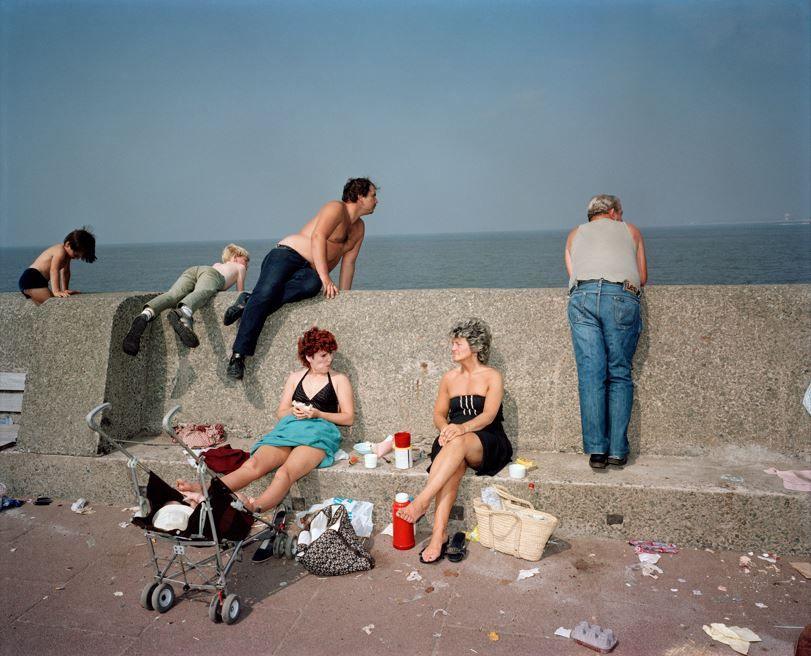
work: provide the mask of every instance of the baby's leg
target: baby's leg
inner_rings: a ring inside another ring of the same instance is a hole
[[[43,288],[26,289],[24,293],[27,294],[36,305],[40,305],[46,301],[54,296],[53,295],[48,287]]]

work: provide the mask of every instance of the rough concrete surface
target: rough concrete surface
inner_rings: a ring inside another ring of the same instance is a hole
[[[489,654],[586,656],[592,652],[568,639],[554,636],[554,630],[586,620],[613,629],[620,640],[613,653],[622,656],[724,656],[735,652],[705,635],[701,625],[717,622],[751,628],[763,641],[752,644],[749,655],[790,656],[802,626],[811,620],[811,585],[781,557],[774,566],[753,556],[754,567],[746,574],[738,565],[741,553],[683,549],[676,555],[663,555],[658,564],[664,572],[655,580],[632,568],[639,561],[630,546],[619,540],[552,537],[541,562],[526,562],[472,544],[463,563],[419,564],[418,549],[396,552],[386,536],[375,536],[371,548],[377,564],[373,571],[333,578],[318,578],[286,559],[251,564],[252,546],[230,576],[228,586],[242,598],[243,612],[235,625],[213,624],[208,618],[209,593],[183,594],[165,615],[142,609],[138,595],[154,575],[143,533],[127,523],[129,514],[120,507],[91,503],[94,514],[78,515],[69,511],[70,500],[44,507],[26,506],[0,514],[0,610],[0,656],[94,654],[125,656],[144,654],[351,654],[456,655]],[[536,568],[538,574],[518,582],[519,570]],[[422,579],[406,580],[415,571]]]

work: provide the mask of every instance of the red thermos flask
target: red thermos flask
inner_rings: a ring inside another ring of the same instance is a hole
[[[397,516],[397,510],[405,507],[410,504],[410,499],[408,493],[397,493],[395,497],[395,501],[392,507],[393,517],[393,539],[392,544],[394,548],[401,550],[412,549],[415,545],[415,538],[414,525]]]

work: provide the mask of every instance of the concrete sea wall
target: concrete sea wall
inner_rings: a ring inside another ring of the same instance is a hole
[[[224,292],[195,316],[201,347],[190,350],[181,345],[165,319],[153,323],[143,338],[141,355],[133,359],[122,352],[121,343],[132,319],[152,293],[95,294],[53,300],[37,308],[17,294],[0,294],[0,371],[28,371],[18,449],[43,454],[94,455],[104,450],[82,421],[88,409],[105,400],[114,404],[105,419],[110,435],[121,438],[157,432],[165,410],[176,403],[183,405],[183,421],[226,423],[232,435],[257,436],[272,427],[284,376],[296,367],[296,338],[313,323],[335,332],[340,348],[334,367],[349,374],[356,391],[357,421],[344,435],[348,444],[361,439],[376,440],[396,430],[410,430],[417,440],[429,444],[435,434],[430,416],[440,376],[451,366],[446,332],[454,318],[477,315],[490,323],[494,334],[491,363],[504,373],[506,429],[518,450],[576,452],[581,448],[576,376],[567,321],[565,291],[557,289],[471,290],[346,292],[330,302],[319,298],[284,307],[269,319],[242,383],[227,380],[224,372],[237,326],[223,327],[220,317],[236,295]],[[630,434],[632,453],[667,455],[701,455],[728,447],[760,448],[797,458],[811,455],[811,423],[800,402],[811,375],[811,285],[783,286],[651,287],[643,298],[644,329],[635,360],[636,397]]]

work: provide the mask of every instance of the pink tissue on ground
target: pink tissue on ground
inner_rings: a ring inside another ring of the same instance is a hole
[[[781,471],[774,468],[765,469],[764,473],[777,475],[783,480],[784,488],[795,491],[802,491],[811,492],[811,470],[797,470],[799,471],[789,470]]]

